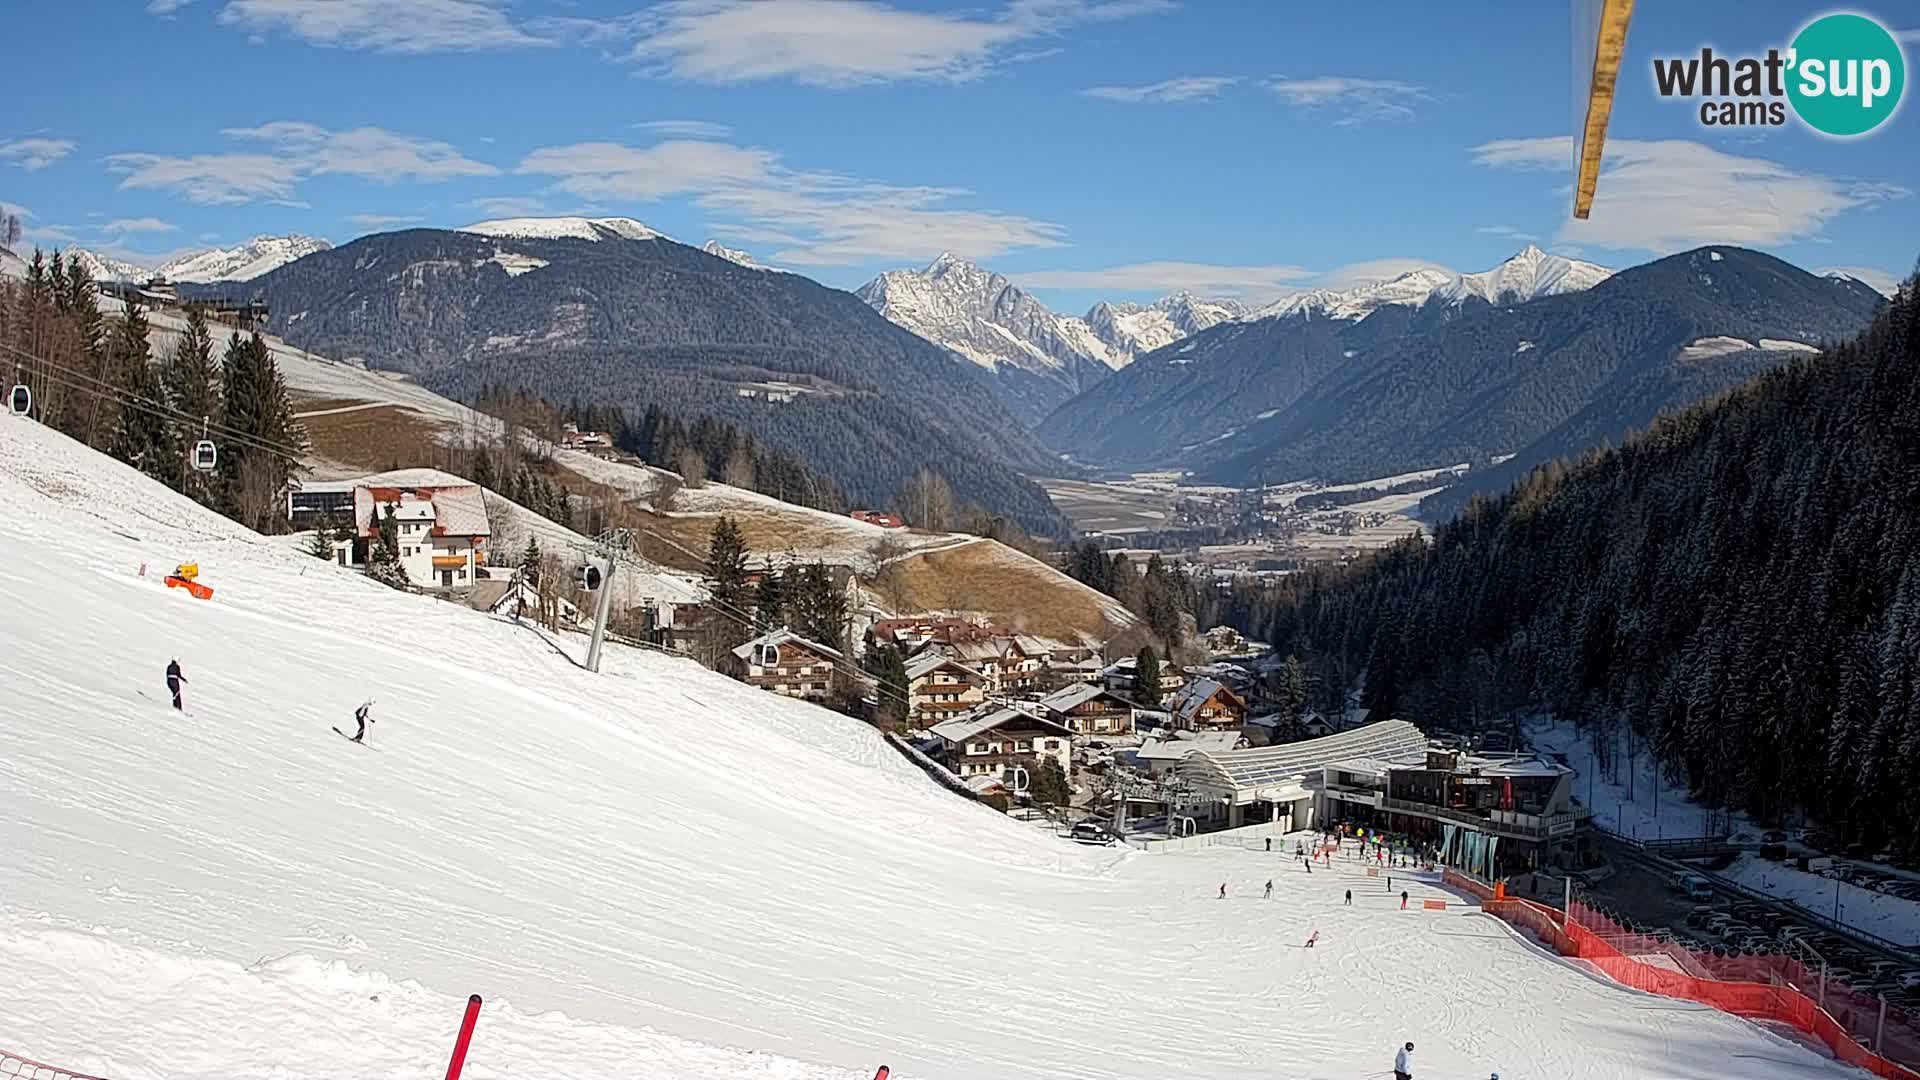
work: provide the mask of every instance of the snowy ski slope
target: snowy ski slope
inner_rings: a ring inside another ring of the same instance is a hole
[[[0,1047],[116,1079],[438,1077],[466,994],[488,997],[466,1074],[473,1078],[865,1080],[883,1060],[902,1078],[1378,1078],[1401,1039],[1417,1041],[1420,1080],[1615,1080],[1626,1077],[1786,1079],[1858,1075],[1723,1014],[1614,988],[1547,957],[1477,913],[1401,913],[1379,882],[1235,849],[1159,857],[1074,846],[944,794],[853,721],[753,691],[671,658],[613,648],[599,677],[575,666],[583,646],[379,586],[246,532],[32,422],[0,417],[0,1024]],[[189,558],[217,593],[204,603],[162,587],[153,574]],[[377,698],[370,749],[329,732],[366,696]],[[160,673],[171,655],[186,669],[191,717],[166,710]]]

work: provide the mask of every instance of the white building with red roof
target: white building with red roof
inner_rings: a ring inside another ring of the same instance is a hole
[[[463,589],[473,586],[486,562],[486,547],[491,534],[481,487],[471,484],[406,486],[395,484],[359,484],[353,490],[356,562],[363,563],[388,511],[392,511],[401,563],[413,583],[426,589]]]

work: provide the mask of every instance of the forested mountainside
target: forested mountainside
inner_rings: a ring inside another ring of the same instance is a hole
[[[1434,292],[1418,307],[1384,303],[1353,321],[1306,311],[1215,327],[1141,359],[1060,409],[1043,430],[1055,446],[1081,460],[1121,459],[1127,466],[1182,465],[1212,482],[1241,483],[1314,477],[1337,482],[1516,455],[1503,477],[1508,481],[1536,463],[1622,437],[1666,409],[1687,405],[1813,346],[1856,333],[1884,300],[1857,280],[1818,277],[1757,252],[1714,246],[1619,272],[1584,290],[1495,307],[1478,296]]]
[[[272,307],[272,329],[301,348],[403,371],[436,391],[469,398],[488,386],[515,386],[552,398],[638,410],[659,401],[690,421],[705,415],[752,432],[770,449],[788,453],[831,476],[853,500],[883,503],[923,467],[944,475],[960,498],[1010,516],[1037,534],[1062,535],[1068,526],[1042,490],[1019,473],[1057,464],[996,400],[978,369],[883,319],[855,297],[796,275],[764,272],[655,236],[645,229],[600,228],[585,236],[495,235],[468,231],[412,230],[370,236],[275,270],[251,283]]]
[[[1411,540],[1350,568],[1296,574],[1242,617],[1252,632],[1333,670],[1362,673],[1374,715],[1397,715],[1431,727],[1482,728],[1530,711],[1547,710],[1604,733],[1627,728],[1700,798],[1775,821],[1797,805],[1869,844],[1920,845],[1920,788],[1908,774],[1920,757],[1920,302],[1912,279],[1863,334],[1818,356],[1795,360],[1712,402],[1664,418],[1645,434],[1572,468],[1544,467],[1503,498],[1477,501],[1426,543]]]

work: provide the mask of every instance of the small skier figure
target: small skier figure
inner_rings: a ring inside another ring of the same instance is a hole
[[[184,712],[181,695],[181,687],[188,681],[183,675],[177,659],[171,659],[166,671],[166,684],[172,699],[172,707],[176,710]]]
[[[1311,860],[1305,864],[1307,873],[1310,875],[1312,874],[1312,865]]]
[[[1304,947],[1310,949],[1314,947],[1317,941],[1318,933],[1317,929],[1311,933],[1309,938],[1306,942]]]
[[[1265,852],[1270,853],[1272,850],[1272,837],[1265,838]]]
[[[1265,884],[1264,899],[1271,899],[1273,894],[1273,882],[1270,878]]]
[[[1345,893],[1345,897],[1344,906],[1352,906],[1352,890],[1348,889]]]
[[[357,708],[354,715],[358,726],[356,734],[351,737],[351,741],[363,742],[367,724],[371,722],[370,709],[373,702],[369,700]]]
[[[1222,883],[1219,890],[1219,899],[1225,899],[1227,894],[1227,887],[1226,883]]]
[[[1407,891],[1403,890],[1401,894],[1401,909],[1406,910],[1408,905],[1409,895]]]
[[[1411,1059],[1415,1044],[1409,1041],[1404,1046],[1396,1055],[1394,1063],[1394,1074],[1395,1080],[1412,1080],[1411,1065]]]

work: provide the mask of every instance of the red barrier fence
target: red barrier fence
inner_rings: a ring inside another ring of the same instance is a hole
[[[24,1080],[101,1080],[99,1078],[47,1065],[0,1050],[0,1078]]]
[[[1920,1062],[1920,1026],[1905,1014],[1809,969],[1792,957],[1773,955],[1718,955],[1686,949],[1665,940],[1627,931],[1607,916],[1575,900],[1571,916],[1528,900],[1504,897],[1495,888],[1451,868],[1443,873],[1443,883],[1480,899],[1484,911],[1528,932],[1562,955],[1579,958],[1618,983],[1644,991],[1703,1003],[1734,1015],[1789,1024],[1820,1039],[1838,1059],[1890,1080],[1920,1080],[1920,1072],[1900,1060]],[[1857,1031],[1879,1040],[1878,1054],[1858,1040]]]

